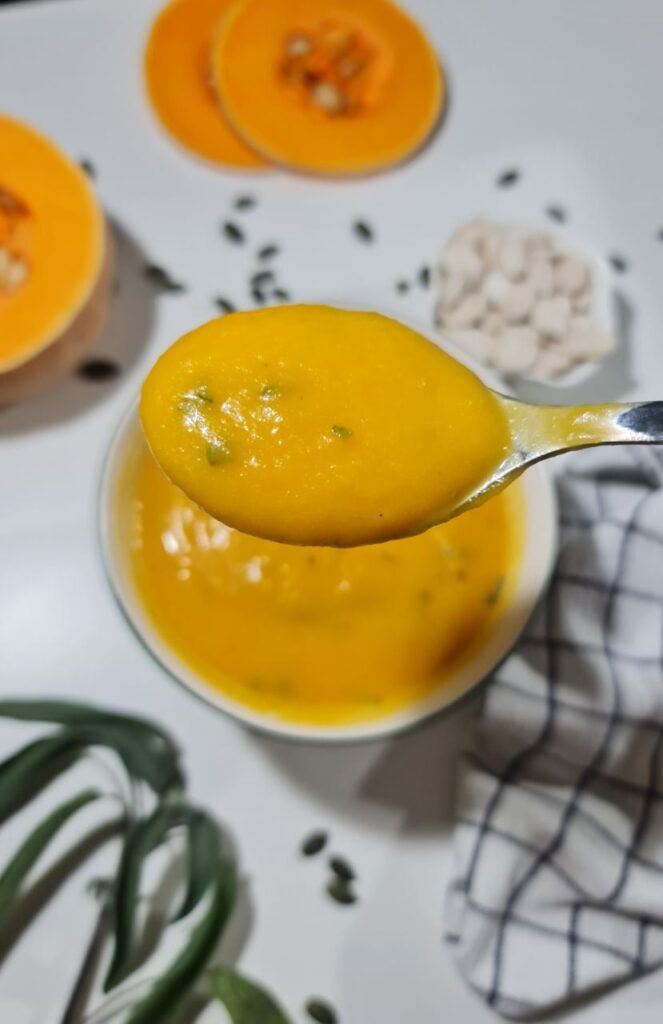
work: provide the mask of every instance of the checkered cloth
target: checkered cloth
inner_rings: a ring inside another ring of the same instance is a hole
[[[488,689],[463,759],[455,833],[456,865],[448,893],[446,940],[464,977],[488,1004],[508,1018],[532,1018],[635,977],[663,963],[663,452],[634,446],[575,454],[559,484],[562,532],[561,554],[553,582],[514,654],[502,665]]]

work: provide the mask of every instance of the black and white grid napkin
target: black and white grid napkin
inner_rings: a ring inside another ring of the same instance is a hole
[[[570,471],[560,479],[561,553],[552,584],[513,655],[502,665],[488,689],[462,763],[455,835],[456,864],[447,899],[447,939],[458,966],[472,988],[503,1016],[534,1019],[551,1008],[633,978],[663,963],[663,452],[633,447],[581,453],[569,460]]]

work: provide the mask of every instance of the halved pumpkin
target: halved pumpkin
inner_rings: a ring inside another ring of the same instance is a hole
[[[112,247],[102,212],[85,173],[43,136],[16,120],[0,114],[0,346],[0,404],[16,401],[40,390],[68,371],[95,339],[105,319],[111,287],[112,267]]]
[[[444,100],[444,80],[436,55],[418,25],[390,0],[240,0],[221,22],[212,50],[212,78],[225,114],[242,137],[266,158],[296,170],[333,175],[367,174],[405,160],[424,143],[438,121]]]
[[[219,21],[231,5],[232,0],[174,0],[158,14],[152,27],[145,52],[144,69],[148,96],[159,121],[171,137],[187,149],[204,158],[218,164],[247,169],[265,168],[265,161],[238,136],[221,113],[210,79],[210,52],[213,35]]]

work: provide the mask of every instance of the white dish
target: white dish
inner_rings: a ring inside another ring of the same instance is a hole
[[[100,498],[100,531],[102,552],[111,586],[129,622],[145,646],[169,673],[190,691],[210,705],[251,727],[285,738],[331,742],[362,740],[387,736],[407,729],[450,706],[485,679],[511,650],[531,613],[548,579],[556,550],[557,531],[554,493],[547,472],[540,466],[535,466],[524,475],[525,531],[524,548],[513,598],[481,648],[469,659],[434,693],[416,704],[376,720],[342,726],[320,726],[288,722],[250,709],[213,687],[173,651],[155,629],[140,600],[133,582],[128,555],[128,516],[122,516],[118,496],[124,480],[142,451],[144,441],[135,404],[123,418],[112,441],[102,478]]]
[[[586,240],[561,230],[546,229],[547,233],[557,238],[564,248],[581,255],[591,268],[593,294],[589,314],[599,327],[612,333],[615,338],[615,352],[622,342],[619,336],[614,297],[614,275],[605,259],[599,256],[595,246]],[[490,370],[491,378],[500,382],[499,390],[511,393],[521,382],[537,384],[547,388],[559,389],[577,387],[588,381],[614,352],[603,358],[576,364],[559,376],[543,380],[524,373],[505,375],[494,369]],[[439,330],[438,335],[443,345],[480,375],[486,375],[487,368],[469,355],[466,349],[455,340],[451,332]],[[524,225],[520,227],[533,227]]]

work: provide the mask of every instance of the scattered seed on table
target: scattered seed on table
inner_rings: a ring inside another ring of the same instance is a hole
[[[286,302],[291,301],[291,296],[289,292],[283,288],[277,287],[272,291],[272,296],[279,301]]]
[[[374,232],[370,225],[363,221],[360,220],[353,223],[353,230],[357,237],[364,242],[367,243],[374,241]]]
[[[628,263],[626,259],[619,254],[614,254],[614,253],[609,256],[609,261],[614,270],[620,273],[624,273],[628,268]]]
[[[309,1017],[320,1024],[337,1024],[338,1018],[336,1011],[329,1003],[318,998],[311,998],[306,1003],[304,1008]]]
[[[403,294],[409,291],[409,283],[405,280],[400,280],[396,282],[396,289],[399,293]]]
[[[257,258],[262,261],[270,260],[279,254],[280,250],[279,246],[275,244],[268,244],[259,249],[257,254]]]
[[[565,223],[567,219],[567,215],[566,211],[563,207],[556,205],[551,205],[546,208],[545,212],[548,218],[558,223]]]
[[[259,305],[263,305],[267,302],[265,294],[257,287],[251,287],[251,295],[255,304]]]
[[[517,183],[520,179],[520,171],[514,168],[510,168],[499,174],[496,180],[497,187],[506,188],[511,187]]]
[[[235,244],[240,244],[244,243],[245,239],[244,233],[238,225],[231,221],[227,221],[223,223],[222,228],[223,233],[227,239]]]
[[[329,896],[336,902],[343,905],[349,905],[353,904],[357,901],[357,897],[352,888],[350,882],[335,876],[327,885],[326,890]]]
[[[328,841],[328,833],[323,831],[315,831],[308,835],[302,842],[300,850],[303,855],[308,857],[316,855],[324,849]]]
[[[273,283],[274,279],[274,273],[269,270],[263,270],[252,275],[251,280],[252,287],[260,288]]]
[[[236,308],[234,304],[227,299],[221,296],[216,296],[214,301],[217,307],[221,312],[226,313],[231,313],[235,312]]]
[[[656,235],[658,241],[663,241],[663,228],[660,228],[657,233],[657,237]]]
[[[356,873],[350,864],[343,858],[339,856],[332,856],[329,862],[329,866],[336,877],[346,882],[352,882],[356,877]]]
[[[246,195],[241,195],[236,198],[234,204],[235,209],[242,211],[251,209],[257,205],[257,200],[253,195],[244,194]]]
[[[169,273],[161,266],[154,264],[147,264],[144,268],[144,274],[148,279],[162,290],[166,292],[178,293],[186,290],[184,284],[173,279]]]
[[[80,168],[93,180],[96,178],[96,170],[94,164],[87,158],[84,158],[79,161]]]
[[[424,288],[428,288],[430,283],[430,267],[426,265],[419,270],[418,278],[420,285]]]
[[[121,372],[119,365],[113,361],[104,357],[97,357],[86,360],[79,365],[76,371],[77,375],[83,379],[96,383],[103,383],[117,378]]]

